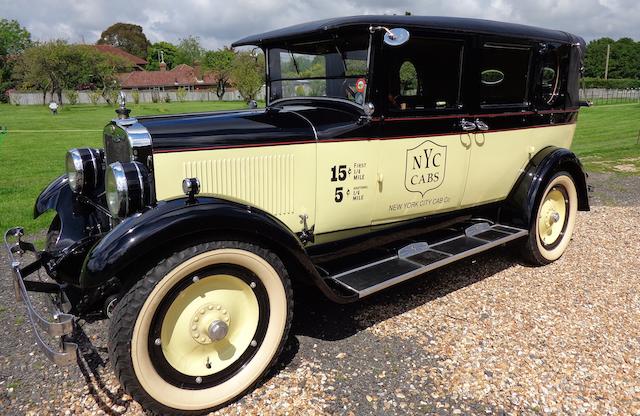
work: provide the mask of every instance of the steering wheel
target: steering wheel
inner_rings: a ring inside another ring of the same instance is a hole
[[[356,95],[356,90],[355,92],[354,88],[349,85],[349,79],[345,79],[343,82],[342,87],[343,91],[345,92],[346,98],[354,100]]]

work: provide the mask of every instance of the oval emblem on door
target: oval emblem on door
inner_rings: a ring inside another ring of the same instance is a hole
[[[502,71],[495,69],[488,69],[481,72],[481,80],[482,84],[487,85],[496,85],[501,83],[504,79],[505,75]]]

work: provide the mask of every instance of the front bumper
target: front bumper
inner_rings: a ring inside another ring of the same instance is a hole
[[[8,230],[3,237],[8,252],[12,270],[16,299],[24,304],[38,345],[50,360],[59,365],[67,365],[76,361],[77,353],[77,344],[66,341],[66,337],[74,332],[75,316],[62,312],[68,303],[63,286],[56,283],[45,282],[38,280],[26,280],[26,278],[42,268],[44,259],[41,252],[36,251],[34,245],[21,240],[24,233],[22,228],[17,227]],[[49,294],[45,297],[50,303],[49,308],[52,314],[50,321],[42,316],[35,308],[29,296],[29,292],[37,292]],[[35,256],[36,260],[22,267],[20,259],[25,253],[30,253]],[[58,347],[53,347],[42,338],[41,331],[47,333],[53,341],[59,343]]]

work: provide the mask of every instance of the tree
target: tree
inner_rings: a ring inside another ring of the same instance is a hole
[[[262,86],[264,82],[264,58],[261,53],[256,55],[249,52],[238,52],[234,60],[231,74],[236,87],[241,96],[248,102],[254,99]]]
[[[235,51],[231,48],[223,47],[225,48],[214,51],[209,51],[204,54],[203,61],[203,66],[207,69],[213,72],[217,83],[216,94],[220,101],[223,97],[232,72],[234,59],[236,55]]]
[[[401,88],[400,92],[404,95],[417,95],[417,92],[413,92],[412,94],[407,94],[407,91],[414,91],[418,88],[417,75],[416,70],[414,65],[410,61],[406,61],[401,65],[399,74]]]
[[[97,44],[108,44],[122,49],[141,58],[145,58],[147,55],[147,50],[150,45],[150,43],[145,35],[141,26],[127,23],[115,23],[104,31],[102,33],[100,38],[97,42]]]
[[[117,88],[117,82],[116,73],[125,69],[128,64],[123,58],[113,55],[100,53],[90,46],[84,45],[70,45],[61,40],[57,40],[36,45],[26,50],[17,62],[14,75],[21,83],[24,88],[43,91],[43,104],[46,100],[46,92],[50,92],[57,95],[58,102],[62,104],[62,94],[64,90],[73,90],[86,87],[98,88],[109,103],[112,91]]]
[[[30,33],[15,20],[0,19],[0,103],[7,100],[5,92],[14,85],[12,79],[12,73],[17,56],[23,51],[31,45],[31,38]]]
[[[636,42],[632,39],[627,37],[619,39],[612,45],[610,65],[609,68],[609,78],[615,79],[624,78],[640,78],[640,43]]]
[[[28,89],[32,89],[42,91],[43,95],[43,105],[46,104],[46,96],[48,91],[53,90],[52,82],[52,78],[48,69],[50,64],[43,45],[39,45],[28,49],[20,56],[14,68],[13,77],[21,83],[21,87]]]
[[[64,69],[64,63],[61,58],[63,54],[62,50],[68,46],[65,41],[60,40],[56,40],[35,45],[24,52],[17,62],[14,73],[14,77],[21,82],[21,87],[28,89],[35,89],[43,91],[43,105],[46,101],[46,93],[51,91],[51,94],[58,93],[59,102],[61,102],[63,86],[62,80]]]
[[[204,50],[200,44],[200,40],[199,37],[190,36],[180,40],[177,46],[176,58],[174,63],[176,66],[180,64],[186,64],[192,66],[200,63],[204,52]]]
[[[96,51],[92,48],[84,47],[88,49],[86,57],[85,63],[89,76],[88,82],[92,87],[100,90],[103,97],[108,104],[113,105],[117,102],[117,93],[120,87],[118,79],[116,75],[121,72],[131,71],[130,64],[126,59],[110,54],[102,54]]]
[[[604,77],[607,46],[616,42],[610,38],[601,38],[599,39],[593,40],[588,43],[586,48],[585,65],[585,76],[592,77],[602,78]]]
[[[147,70],[158,70],[159,68],[160,59],[159,56],[161,52],[164,58],[164,61],[167,65],[167,69],[172,69],[175,65],[176,58],[178,51],[176,46],[168,42],[161,41],[153,44],[148,48],[147,58],[146,59],[148,63],[146,67]]]
[[[609,69],[608,78],[612,79],[621,78],[631,78],[640,79],[640,43],[628,38],[622,38],[615,41],[610,38],[606,37],[593,40],[587,44],[585,62],[585,74],[587,77],[600,78],[604,78],[606,62],[607,46],[610,46]]]

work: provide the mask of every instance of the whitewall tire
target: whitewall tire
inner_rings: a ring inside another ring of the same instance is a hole
[[[258,246],[240,242],[221,241],[202,244],[175,253],[159,263],[131,288],[117,305],[110,325],[109,352],[115,372],[125,390],[149,412],[157,414],[202,414],[223,406],[236,399],[255,386],[276,361],[286,341],[291,324],[293,305],[291,285],[285,267],[275,254]]]
[[[566,250],[572,238],[577,214],[578,202],[576,187],[572,177],[569,173],[562,171],[552,176],[545,187],[532,215],[528,238],[523,248],[523,254],[530,263],[538,265],[548,264],[560,258]]]

